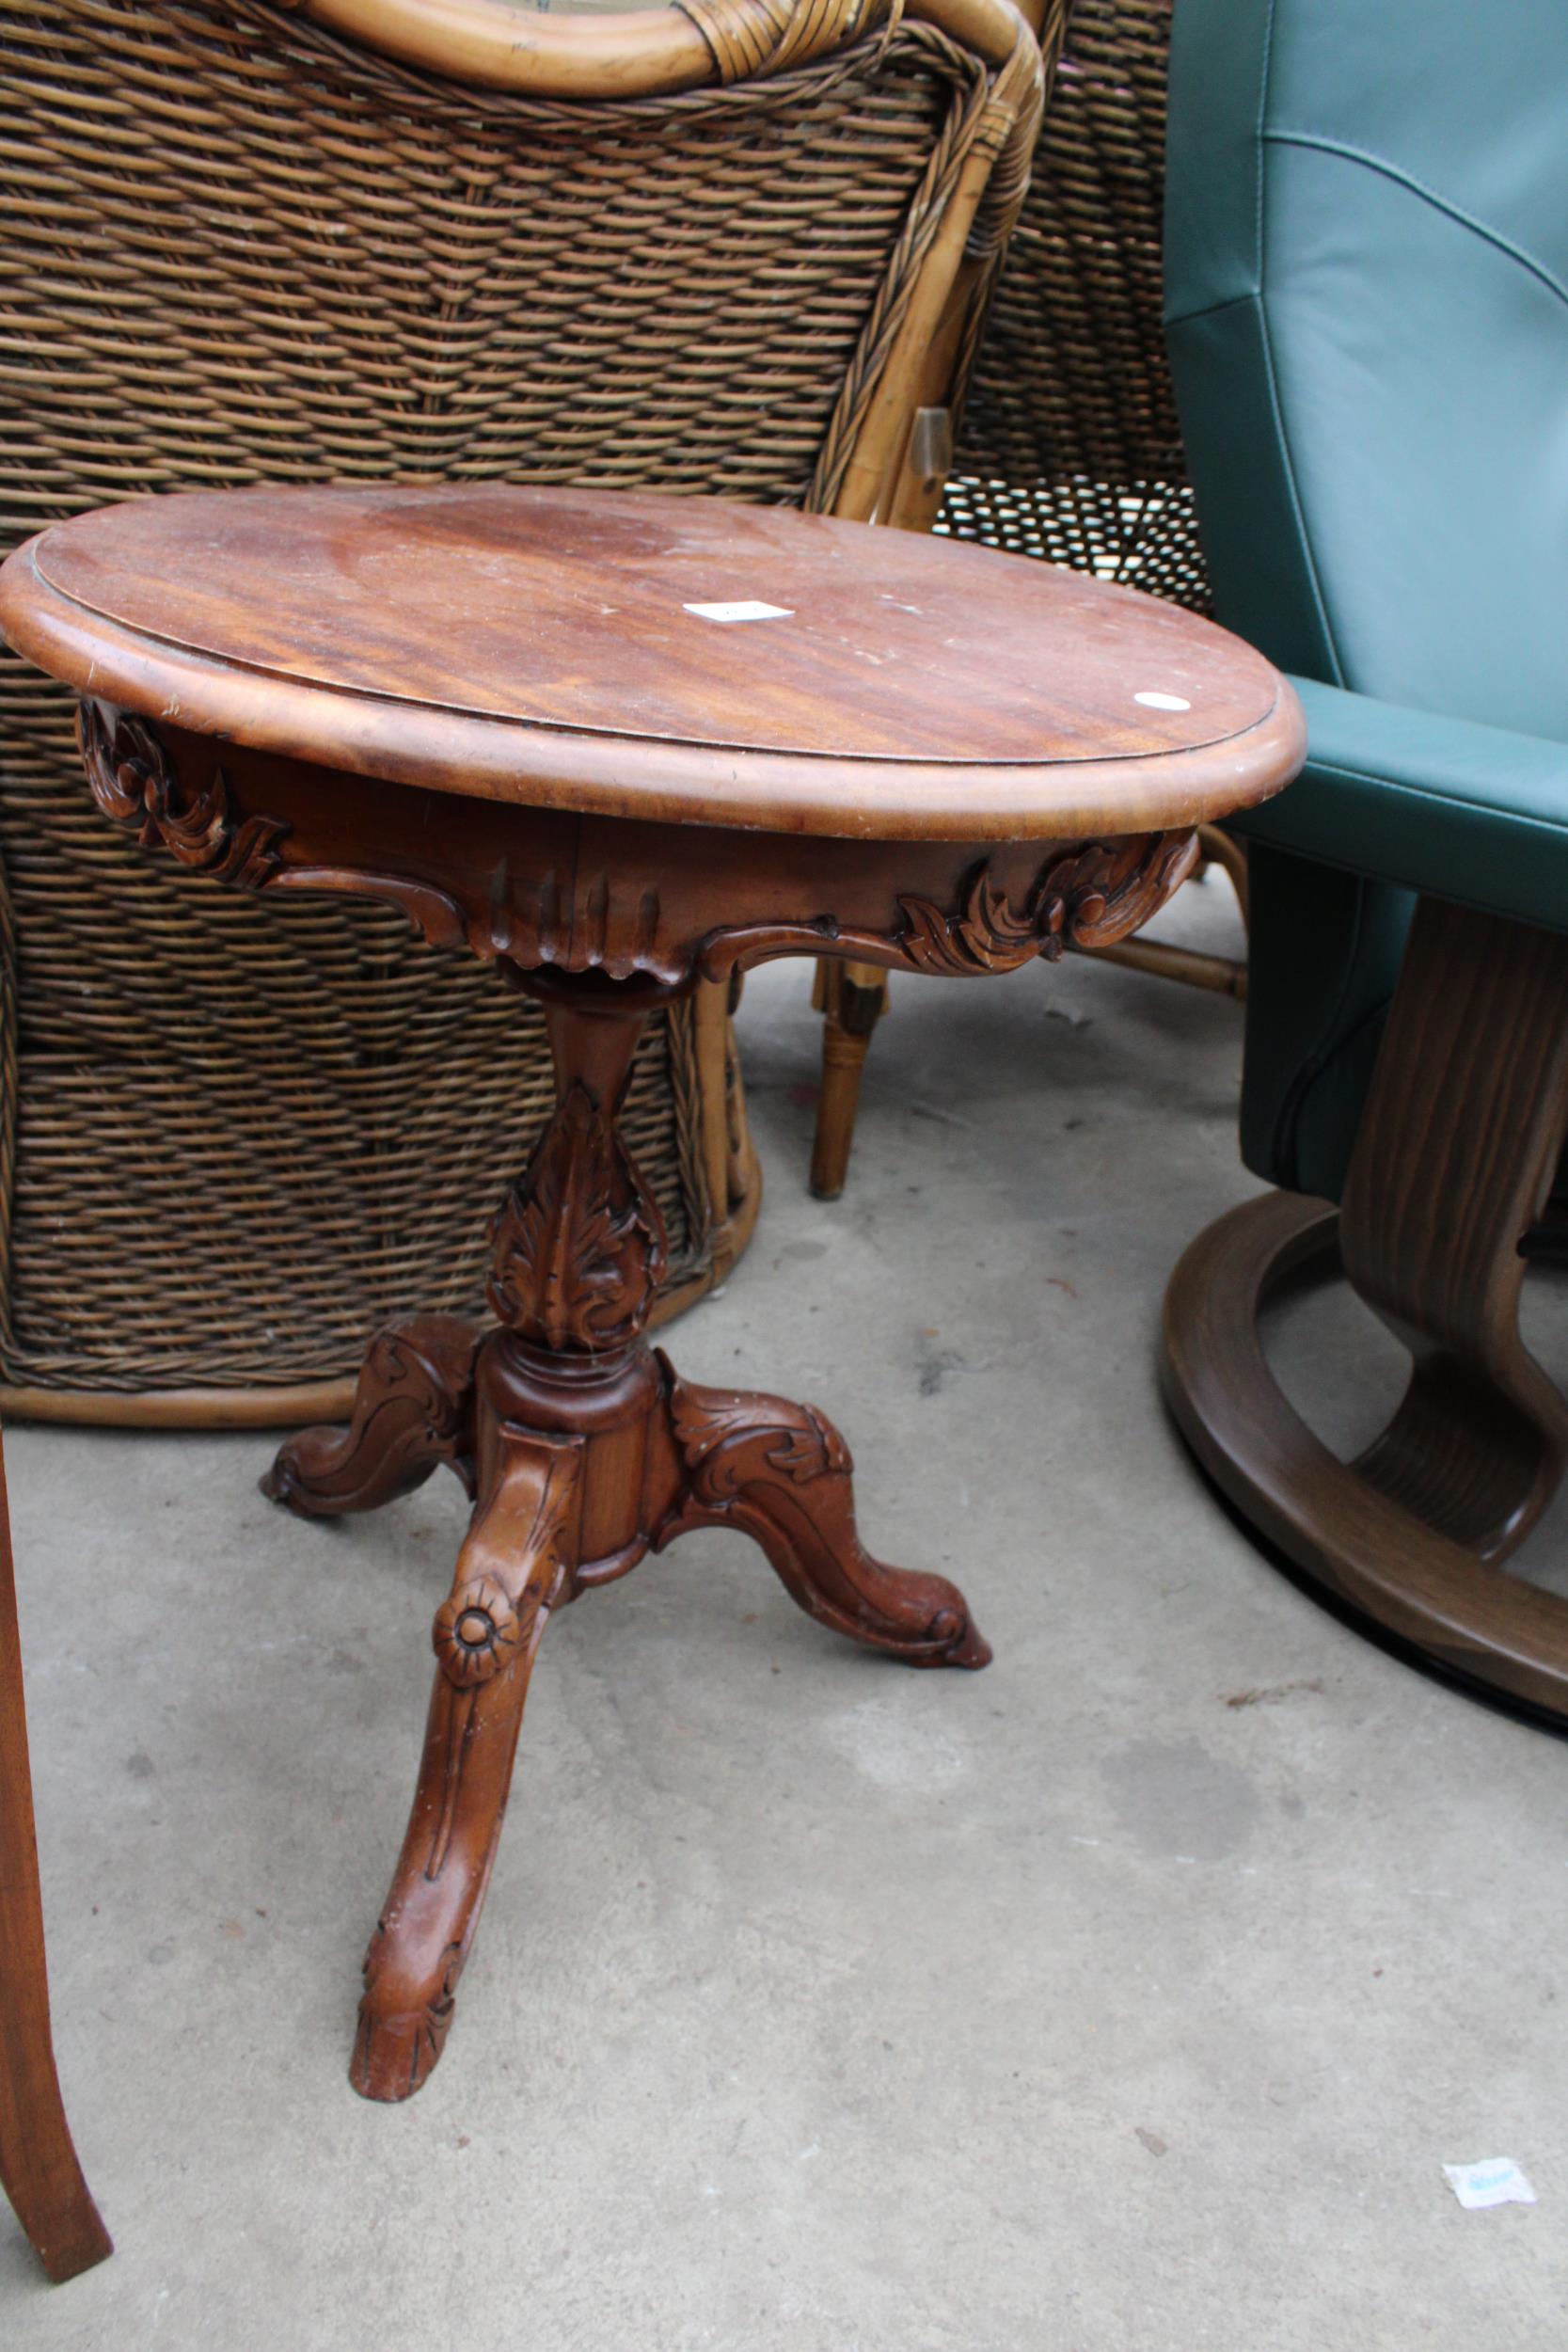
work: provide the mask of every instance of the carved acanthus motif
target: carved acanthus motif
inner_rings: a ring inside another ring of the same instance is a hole
[[[165,748],[148,723],[120,712],[106,718],[103,707],[90,701],[80,705],[78,730],[83,761],[95,802],[102,812],[133,834],[141,847],[166,849],[185,868],[244,888],[315,892],[370,898],[396,906],[434,946],[461,946],[467,938],[463,911],[452,897],[433,882],[367,868],[283,863],[277,848],[292,831],[289,823],[262,815],[236,817],[229,779],[219,767],[203,788],[185,803]]]
[[[951,912],[924,896],[901,895],[896,926],[881,930],[841,925],[827,914],[808,922],[757,923],[713,932],[704,941],[695,961],[701,976],[718,979],[779,956],[827,954],[946,977],[973,977],[1010,971],[1037,957],[1053,961],[1068,948],[1106,946],[1141,927],[1190,872],[1198,853],[1196,832],[1181,831],[1092,843],[1056,857],[1043,869],[1022,901],[1014,905],[984,862],[972,869]]]
[[[1060,956],[1068,904],[1053,885],[1055,867],[1049,870],[1022,907],[1014,909],[991,882],[989,867],[980,866],[972,875],[959,911],[946,915],[927,898],[905,897],[898,901],[904,923],[896,942],[905,960],[924,973],[953,977],[1010,971],[1040,955],[1051,961]]]
[[[958,912],[945,915],[927,898],[900,898],[903,929],[896,942],[905,960],[923,972],[953,977],[1012,971],[1037,956],[1054,962],[1069,946],[1087,948],[1109,944],[1143,925],[1191,869],[1198,852],[1196,833],[1180,833],[1094,844],[1053,862],[1042,873],[1025,900],[1015,908],[993,884],[987,866],[976,868],[971,877]]]
[[[665,1232],[657,1203],[615,1133],[613,1120],[579,1083],[572,1086],[557,1107],[524,1175],[509,1194],[493,1226],[490,1302],[500,1321],[520,1336],[548,1349],[600,1354],[624,1347],[640,1334],[666,1263]]]
[[[854,1461],[840,1433],[813,1406],[782,1400],[712,1390],[681,1380],[660,1351],[659,1360],[667,1375],[671,1423],[695,1493],[705,1504],[718,1505],[734,1497],[761,1470],[800,1486],[830,1473],[851,1474]]]
[[[134,832],[141,847],[165,847],[184,869],[246,887],[261,888],[280,866],[276,847],[289,830],[285,824],[261,815],[236,821],[231,809],[229,785],[221,769],[215,769],[208,785],[182,804],[178,783],[156,735],[140,721],[119,713],[110,726],[96,703],[82,704],[79,732],[84,763],[95,803],[113,821]]]
[[[1196,831],[1187,830],[1093,845],[1077,855],[1058,883],[1068,906],[1066,944],[1087,950],[1113,944],[1137,930],[1160,909],[1193,870],[1200,852]]]

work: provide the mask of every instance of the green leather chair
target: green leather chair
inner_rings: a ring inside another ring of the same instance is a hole
[[[1541,1242],[1568,1125],[1568,16],[1564,0],[1519,0],[1489,11],[1468,0],[1177,0],[1172,55],[1165,241],[1168,345],[1218,617],[1295,675],[1309,723],[1309,762],[1291,790],[1249,819],[1252,919],[1242,1145],[1247,1166],[1280,1188],[1220,1219],[1185,1254],[1166,1298],[1166,1394],[1194,1450],[1245,1518],[1302,1569],[1452,1670],[1568,1718],[1568,1600],[1498,1570],[1554,1493],[1568,1455],[1568,1407],[1517,1333],[1524,1247]],[[1271,1286],[1336,1248],[1349,1280],[1411,1350],[1411,1384],[1388,1428],[1354,1463],[1332,1456],[1282,1395],[1258,1343],[1258,1311]]]

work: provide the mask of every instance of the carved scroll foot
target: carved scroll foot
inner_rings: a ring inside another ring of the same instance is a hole
[[[429,1315],[384,1329],[371,1343],[359,1377],[352,1419],[346,1429],[325,1424],[307,1429],[285,1443],[260,1484],[262,1493],[303,1517],[328,1517],[372,1509],[420,1486],[442,1462],[450,1465],[473,1492],[471,1411],[473,1363],[483,1327],[454,1315]]]
[[[658,1533],[658,1549],[695,1526],[736,1526],[754,1537],[798,1606],[834,1629],[914,1665],[979,1668],[990,1662],[992,1651],[974,1624],[962,1593],[942,1577],[888,1567],[866,1553],[856,1534],[849,1452],[835,1428],[816,1409],[771,1397],[704,1388],[679,1379],[661,1354],[671,1431],[685,1470],[684,1498]]]
[[[415,1801],[391,1887],[364,1963],[365,1984],[349,2078],[361,2096],[379,2101],[404,2100],[423,2085],[441,2054],[453,2011],[455,1989],[477,1926],[503,1820],[529,1679],[549,1612],[570,1590],[572,1529],[580,1483],[581,1440],[531,1436],[506,1425],[495,1433],[485,1490],[457,1563],[451,1592],[436,1617],[433,1638],[438,1661]]]

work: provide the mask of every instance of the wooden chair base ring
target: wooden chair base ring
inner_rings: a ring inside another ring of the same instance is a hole
[[[1258,1325],[1261,1309],[1291,1279],[1338,1263],[1338,1215],[1321,1201],[1273,1192],[1229,1212],[1195,1239],[1174,1271],[1165,1300],[1162,1372],[1166,1402],[1196,1457],[1245,1520],[1312,1581],[1449,1672],[1568,1724],[1568,1600],[1507,1573],[1496,1546],[1487,1554],[1424,1520],[1375,1481],[1401,1419],[1356,1462],[1343,1463],[1312,1433],[1281,1391],[1263,1352]],[[1531,1470],[1519,1470],[1513,1540],[1520,1540],[1544,1502]],[[1489,1451],[1485,1424],[1478,1424],[1473,1444]]]

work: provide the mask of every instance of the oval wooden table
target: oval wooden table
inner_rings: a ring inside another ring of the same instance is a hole
[[[0,575],[0,624],[18,649],[79,690],[87,778],[107,818],[231,889],[357,892],[398,904],[432,943],[466,946],[546,1005],[559,1084],[555,1114],[495,1219],[490,1327],[418,1316],[372,1342],[350,1428],[309,1430],[280,1450],[266,1490],[306,1516],[371,1509],[449,1464],[475,1496],[474,1515],[434,1632],[438,1665],[412,1820],[367,1966],[351,2079],[369,2097],[406,2097],[439,2058],[496,1849],[530,1673],[549,1614],[696,1526],[731,1527],[756,1539],[795,1600],[826,1625],[917,1665],[980,1667],[990,1654],[955,1586],[871,1559],[855,1532],[847,1449],[814,1408],[684,1381],[642,1336],[666,1252],[657,1209],[616,1136],[616,1110],[641,1023],[657,1001],[774,956],[835,954],[927,974],[988,976],[1136,930],[1190,870],[1196,825],[1276,791],[1300,765],[1305,739],[1294,695],[1260,657],[1187,612],[1020,559],[909,533],[721,502],[492,487],[205,493],[126,505],[58,524],[14,553]]]

